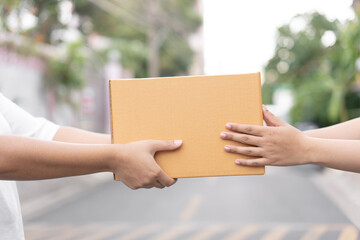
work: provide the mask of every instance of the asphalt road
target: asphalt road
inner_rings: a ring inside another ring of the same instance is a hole
[[[303,240],[318,239],[330,240],[334,239],[347,240],[359,239],[357,230],[349,220],[315,184],[311,177],[313,173],[313,168],[268,168],[265,176],[249,176],[185,179],[181,179],[172,187],[162,190],[153,189],[149,190],[130,190],[121,183],[110,180],[74,196],[66,202],[50,209],[40,215],[27,219],[24,224],[27,238],[36,240],[45,239],[170,239],[259,239],[267,240],[286,239],[299,239]]]

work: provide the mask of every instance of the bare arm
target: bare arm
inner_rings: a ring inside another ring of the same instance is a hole
[[[54,178],[87,174],[99,172],[111,172],[113,170],[112,162],[115,157],[114,149],[110,148],[112,145],[100,145],[70,144],[37,140],[30,138],[14,136],[0,136],[0,178],[10,180],[32,180]]]
[[[110,135],[97,133],[92,132],[76,128],[71,127],[61,126],[58,130],[53,139],[55,141],[64,142],[75,143],[96,144],[109,144],[111,143],[111,139]]]
[[[312,130],[306,131],[304,132],[306,136],[312,137],[330,139],[343,139],[356,140],[360,140],[360,118],[356,118],[356,119],[351,120],[341,123],[328,127]]]
[[[305,153],[306,158],[308,159],[308,163],[311,163],[319,165],[336,169],[354,172],[360,173],[360,140],[335,140],[327,139],[309,138],[307,144],[309,147],[307,153]]]
[[[31,180],[55,178],[87,174],[99,172],[114,172],[122,182],[133,189],[143,187],[147,188],[154,187],[162,188],[173,184],[175,180],[169,177],[156,163],[154,159],[154,155],[157,151],[170,150],[174,150],[180,146],[182,142],[173,142],[152,140],[135,142],[127,144],[75,144],[45,141],[38,140],[30,138],[15,136],[0,136],[0,179],[7,180]]]

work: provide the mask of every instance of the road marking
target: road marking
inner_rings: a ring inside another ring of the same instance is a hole
[[[138,225],[140,224],[114,223],[116,222],[108,223],[105,222],[101,223],[72,225],[33,224],[25,224],[25,235],[27,240],[39,240],[43,239],[54,240],[67,240],[71,239],[84,240],[101,240],[105,238],[115,240],[115,239],[124,240],[143,238],[155,240],[166,240],[177,239],[189,235],[188,239],[199,240],[213,238],[220,233],[224,235],[221,239],[230,240],[245,240],[257,233],[261,231],[267,231],[260,240],[281,240],[286,238],[286,234],[293,231],[306,231],[300,239],[303,240],[317,240],[324,236],[327,231],[336,231],[339,235],[338,240],[357,240],[359,236],[359,231],[354,225],[348,224],[291,224],[260,224],[236,225],[227,223],[205,224],[187,223],[181,222],[168,224],[164,223]]]
[[[339,240],[354,240],[358,239],[359,231],[353,226],[348,226],[344,228],[341,233],[338,239]]]
[[[202,195],[198,194],[191,199],[184,210],[183,210],[181,215],[180,218],[181,221],[188,221],[191,219],[198,207],[201,203],[203,200],[203,199]]]
[[[225,224],[220,224],[222,225],[215,225],[207,227],[194,234],[188,238],[186,239],[191,240],[204,240],[209,239],[218,233],[222,231],[223,231],[228,228]]]
[[[359,177],[356,174],[348,172],[343,172],[339,170],[328,170],[323,174],[319,175],[312,178],[311,179],[315,184],[318,188],[323,193],[334,202],[351,221],[356,227],[360,229],[360,191],[354,191],[354,184],[358,182],[358,178],[354,178],[354,176]]]
[[[194,226],[188,225],[179,225],[181,226],[177,226],[170,229],[164,233],[161,233],[161,234],[154,237],[153,240],[167,240],[176,239],[180,236],[188,232],[193,229],[194,229]]]
[[[121,225],[117,226],[113,226],[105,227],[107,226],[98,227],[94,226],[94,229],[97,229],[97,232],[90,235],[84,236],[81,238],[77,238],[77,240],[101,240],[107,237],[109,237],[113,235],[118,234],[126,229],[129,229],[129,226]]]
[[[248,237],[257,232],[260,228],[258,225],[249,225],[244,227],[243,227],[237,230],[233,233],[228,236],[225,240],[242,240]]]
[[[55,225],[49,226],[41,224],[35,224],[37,225],[26,226],[25,231],[25,239],[30,240],[35,239],[33,240],[42,239],[46,239],[47,235],[48,237],[50,232],[52,234],[62,231],[60,230],[65,230],[69,228],[69,226],[67,225]]]
[[[283,227],[279,227],[274,229],[269,232],[264,236],[260,239],[263,240],[279,240],[283,239],[284,236],[291,230],[290,227],[285,226]]]
[[[61,232],[58,232],[55,236],[51,238],[50,237],[47,239],[56,240],[66,240],[73,239],[76,237],[82,237],[78,235],[83,235],[84,233],[89,234],[89,231],[92,232],[96,230],[96,229],[92,228],[94,227],[89,225],[84,225],[82,226],[71,227],[65,231],[65,230]]]
[[[315,225],[310,228],[300,240],[317,240],[328,230],[329,226],[323,225]]]
[[[131,240],[136,239],[140,237],[144,236],[148,234],[156,231],[160,229],[161,225],[159,224],[152,224],[150,225],[146,225],[142,227],[136,228],[138,227],[133,228],[136,229],[128,234],[121,236],[118,238],[115,239],[124,240]]]
[[[109,181],[107,176],[104,174],[94,174],[85,178],[81,178],[72,184],[66,184],[49,193],[39,195],[23,201],[21,201],[21,208],[22,212],[23,220],[34,218],[43,214],[47,211],[51,209],[74,199],[74,197],[81,193],[100,185],[106,181]]]

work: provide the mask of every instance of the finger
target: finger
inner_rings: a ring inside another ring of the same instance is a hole
[[[152,183],[144,185],[145,184],[132,184],[124,183],[126,186],[133,190],[135,190],[143,188],[148,189],[154,187]]]
[[[265,158],[257,158],[255,159],[236,159],[235,162],[237,165],[248,166],[263,166],[268,165],[268,160]]]
[[[267,126],[271,126],[274,127],[283,126],[287,125],[287,124],[274,115],[267,109],[265,105],[263,105],[263,118]]]
[[[160,181],[156,180],[154,183],[154,185],[156,188],[163,189],[165,187]]]
[[[235,141],[241,143],[250,145],[259,146],[261,141],[261,139],[260,137],[244,134],[235,133],[229,132],[222,132],[220,135],[222,139]]]
[[[162,185],[168,187],[172,185],[176,182],[176,180],[170,177],[163,171],[162,170],[159,174],[158,178],[157,179]]]
[[[237,146],[227,145],[224,147],[225,151],[232,153],[236,153],[249,156],[262,156],[261,153],[261,148],[257,147],[243,147]]]
[[[149,189],[154,187],[154,184],[147,184],[149,185],[145,185],[138,188],[136,189],[142,188]]]
[[[265,127],[261,126],[253,125],[241,124],[231,123],[227,123],[226,126],[229,130],[236,132],[243,133],[250,135],[258,136],[262,136],[264,135]]]
[[[152,149],[153,153],[154,153],[158,151],[165,151],[174,150],[178,148],[182,145],[182,140],[166,141],[155,140],[151,140],[152,142]]]
[[[159,188],[161,189],[165,187],[164,185],[163,185],[159,182],[155,180],[154,181],[148,184],[139,186],[140,187],[132,188],[135,189],[150,189],[154,187]]]

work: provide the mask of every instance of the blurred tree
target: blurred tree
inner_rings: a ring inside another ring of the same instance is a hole
[[[0,19],[2,31],[12,36],[11,41],[6,41],[7,37],[0,43],[23,55],[34,55],[44,60],[43,62],[47,65],[44,73],[46,80],[43,85],[53,97],[57,99],[58,103],[64,103],[70,106],[72,110],[76,113],[78,108],[78,101],[73,99],[73,93],[81,88],[84,84],[83,72],[84,61],[83,38],[79,37],[76,41],[66,42],[61,38],[61,34],[69,29],[69,23],[62,19],[62,9],[64,3],[71,7],[71,2],[67,1],[51,0],[29,0],[25,1],[15,0],[4,0],[0,2],[0,8],[2,12]],[[50,118],[53,116],[53,108],[49,106]],[[71,13],[71,9],[69,9],[68,13]]]
[[[97,33],[114,38],[119,38],[126,39],[131,41],[136,40],[143,44],[144,48],[147,49],[147,54],[145,59],[139,59],[136,65],[132,64],[131,69],[135,72],[138,77],[145,77],[168,76],[188,73],[188,68],[192,61],[192,51],[188,42],[188,37],[195,32],[202,22],[195,9],[195,0],[144,0],[140,1],[126,0],[106,0],[100,1],[94,0],[90,0],[94,5],[89,4],[87,0],[75,1],[76,11],[83,18],[88,20],[81,21],[85,24],[82,28],[85,33],[90,25]],[[148,70],[144,73],[144,66]],[[122,64],[127,65],[126,60]]]
[[[59,0],[29,0],[25,1],[15,0],[4,0],[0,2],[1,16],[0,16],[2,28],[8,32],[15,33],[26,36],[38,42],[51,43],[51,36],[55,30],[63,29],[67,26],[59,21],[60,17]],[[34,22],[32,26],[28,27],[24,27],[26,21],[31,20]],[[26,18],[30,16],[35,17],[31,19]]]
[[[188,43],[189,36],[195,32],[201,23],[201,19],[195,8],[196,0],[143,0],[139,1],[125,0],[104,0],[100,1],[94,0],[78,0],[74,1],[66,0],[29,0],[25,1],[15,0],[2,0],[0,4],[1,13],[0,17],[2,28],[9,32],[13,32],[26,36],[34,41],[52,44],[62,44],[65,33],[75,25],[76,30],[81,32],[83,40],[95,33],[109,38],[113,44],[111,45],[121,51],[123,65],[133,71],[137,77],[169,76],[174,75],[187,74],[189,66],[191,65],[193,52]],[[62,17],[63,7],[69,6],[72,6],[71,15],[77,17],[77,23],[70,22]],[[34,16],[34,26],[24,29],[20,27],[26,14]]]
[[[137,1],[127,0],[25,0],[0,0],[0,33],[9,33],[17,39],[21,38],[21,44],[14,44],[12,40],[8,41],[1,41],[0,45],[5,45],[23,54],[29,54],[44,58],[44,62],[48,64],[45,75],[46,79],[45,86],[59,101],[67,103],[76,110],[76,100],[72,101],[73,91],[79,90],[84,85],[83,68],[91,62],[97,62],[90,65],[100,69],[108,60],[108,53],[117,50],[121,53],[120,61],[125,68],[135,73],[135,77],[186,75],[192,62],[193,51],[189,45],[189,36],[195,32],[201,23],[200,17],[197,13],[195,7],[196,0],[141,0]],[[104,48],[96,49],[91,49],[89,43],[94,35],[98,35],[106,43]],[[45,46],[41,52],[39,46]],[[57,48],[48,48],[55,45]]]
[[[274,56],[269,60],[265,68],[265,81],[263,86],[264,102],[270,103],[274,91],[281,86],[290,88],[294,95],[294,105],[291,110],[291,119],[293,124],[302,121],[312,121],[321,126],[325,126],[340,122],[360,115],[359,79],[360,63],[360,29],[359,14],[352,20],[343,25],[336,21],[331,21],[319,13],[314,13],[295,16],[290,23],[278,29],[278,38]]]

